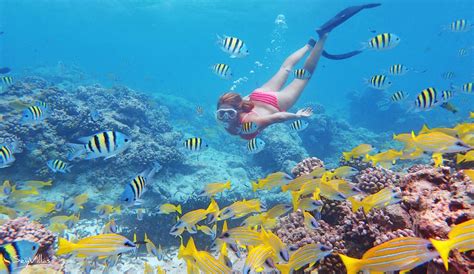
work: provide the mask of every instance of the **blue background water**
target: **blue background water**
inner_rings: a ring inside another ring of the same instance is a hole
[[[315,36],[314,29],[346,6],[364,2],[356,1],[316,1],[312,0],[292,1],[42,1],[2,0],[0,4],[0,29],[5,32],[0,38],[1,55],[0,65],[10,65],[16,75],[21,75],[24,68],[55,65],[59,62],[77,66],[103,83],[111,84],[110,78],[116,78],[118,82],[149,93],[162,92],[185,97],[210,110],[214,110],[217,97],[230,88],[233,83],[217,78],[208,67],[217,62],[225,62],[231,65],[236,79],[247,75],[249,81],[235,89],[245,95],[270,78],[287,55],[303,45],[310,36]],[[332,32],[327,44],[328,51],[338,53],[358,48],[373,35],[370,31],[397,33],[403,41],[397,48],[383,52],[368,51],[359,56],[343,61],[322,60],[313,79],[299,102],[299,106],[304,106],[305,102],[319,102],[330,112],[347,117],[355,114],[349,111],[347,94],[356,92],[377,93],[381,91],[366,90],[363,79],[387,70],[392,63],[403,63],[410,67],[429,70],[423,74],[412,73],[396,78],[390,91],[403,89],[410,93],[412,99],[423,88],[434,86],[441,90],[449,87],[450,82],[459,85],[472,80],[473,56],[458,57],[458,49],[473,47],[473,33],[445,33],[438,35],[442,27],[459,18],[474,19],[472,1],[460,1],[381,1],[382,7],[362,12]],[[368,96],[359,107],[361,113],[374,113],[378,118],[363,126],[387,130],[385,125],[405,116],[405,110],[396,108],[383,115],[376,111],[376,102],[381,96]],[[248,45],[251,55],[243,59],[231,59],[215,45],[216,34],[225,34],[241,37]],[[404,127],[402,122],[398,129],[409,130],[427,121],[431,125],[448,124],[459,118],[440,108],[425,113]],[[463,110],[458,117],[465,118],[469,106],[473,106],[474,98],[459,95],[453,102]],[[274,20],[278,14],[285,14],[288,30],[277,29]],[[275,44],[270,43],[276,32],[280,35],[281,52],[267,53],[267,49],[275,50]],[[439,74],[446,71],[454,71],[457,77],[450,81],[443,80]],[[254,61],[262,62],[265,66],[256,69]],[[249,70],[256,70],[255,74],[249,74]]]

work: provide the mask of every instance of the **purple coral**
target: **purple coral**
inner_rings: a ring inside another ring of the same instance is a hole
[[[357,183],[357,187],[361,190],[369,194],[373,194],[377,192],[386,187],[390,187],[394,185],[398,178],[398,176],[393,172],[387,169],[380,167],[372,167],[362,170],[356,177]]]
[[[315,157],[311,157],[305,159],[296,165],[292,170],[293,176],[298,177],[302,175],[311,173],[314,169],[321,167],[324,167],[324,162],[321,160]]]

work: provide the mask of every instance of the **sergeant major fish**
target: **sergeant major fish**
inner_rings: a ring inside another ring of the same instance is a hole
[[[161,169],[161,165],[158,163],[156,163],[153,168],[144,171],[138,175],[130,182],[126,186],[120,197],[120,201],[123,205],[127,206],[131,206],[135,204],[140,203],[140,199],[143,194],[146,190],[146,186],[148,182],[155,174],[157,172]]]
[[[67,145],[73,150],[69,153],[68,158],[70,161],[78,157],[85,156],[84,158],[88,160],[103,157],[107,159],[111,158],[122,152],[127,149],[130,145],[132,141],[129,137],[122,133],[115,131],[104,131],[90,136],[79,138],[78,141],[82,144],[78,144],[70,143]]]
[[[224,34],[224,37],[217,36],[218,41],[217,42],[221,49],[222,50],[230,55],[231,58],[241,58],[249,55],[249,52],[245,43],[240,39],[239,38],[226,36]]]

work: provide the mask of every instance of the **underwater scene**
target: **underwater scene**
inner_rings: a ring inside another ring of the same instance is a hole
[[[320,273],[324,274],[357,273],[474,273],[474,2],[470,0],[405,1],[291,0],[0,0],[0,274],[13,273]]]

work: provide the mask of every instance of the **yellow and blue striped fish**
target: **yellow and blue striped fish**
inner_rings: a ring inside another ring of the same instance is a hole
[[[247,151],[252,154],[255,154],[260,152],[264,149],[265,145],[265,142],[259,138],[253,138],[249,140],[247,144]]]
[[[243,122],[241,126],[241,133],[247,134],[251,134],[255,133],[258,129],[258,127],[256,123],[252,122]]]
[[[103,157],[106,159],[113,157],[122,152],[129,147],[132,141],[128,136],[120,132],[114,131],[104,131],[91,136],[79,138],[79,142],[82,144],[75,144],[69,143],[68,146],[70,147],[71,151],[68,156],[68,158],[70,161],[78,157],[85,155],[86,160],[93,159]]]
[[[22,112],[22,115],[21,124],[26,124],[37,123],[42,121],[49,117],[49,111],[41,106],[34,105],[29,107]]]
[[[305,80],[310,78],[311,77],[311,73],[308,71],[304,69],[296,69],[294,72],[294,76],[295,78]]]
[[[57,172],[64,173],[70,172],[70,170],[72,166],[61,160],[57,159],[55,160],[51,160],[47,162],[47,166],[55,173]]]
[[[249,55],[249,52],[245,43],[240,39],[239,38],[226,36],[224,34],[224,38],[217,36],[219,45],[223,51],[229,54],[231,58],[240,58]]]
[[[233,75],[232,71],[229,66],[229,65],[221,63],[217,63],[219,64],[214,64],[212,67],[212,71],[218,76],[223,79],[227,79],[225,80],[231,79]]]
[[[406,99],[407,95],[404,91],[398,91],[394,93],[393,93],[390,98],[391,101],[394,102],[399,102],[405,99]]]
[[[14,143],[0,145],[0,168],[5,168],[11,166],[15,160],[14,153],[16,153],[16,149],[17,147],[16,142],[12,142]]]
[[[295,121],[291,122],[290,127],[292,130],[298,132],[303,130],[307,128],[309,124],[306,120],[303,120],[299,119],[297,120],[293,120]]]
[[[3,84],[5,85],[9,85],[13,84],[13,78],[10,76],[2,76],[1,79]]]
[[[29,262],[32,262],[39,248],[39,243],[23,240],[18,241],[2,245],[0,245],[0,273],[4,274],[16,273],[20,273],[21,269],[27,266]]]
[[[454,72],[450,71],[446,71],[448,72],[445,72],[441,74],[442,78],[448,80],[452,79],[456,76]]]
[[[383,33],[377,35],[369,40],[368,45],[370,48],[378,50],[390,49],[396,47],[399,43],[401,40],[397,35],[390,33]]]
[[[202,138],[198,137],[187,138],[183,143],[183,145],[187,150],[194,151],[200,151],[205,149],[208,148],[208,144],[204,142]]]
[[[391,86],[392,84],[392,82],[388,79],[389,78],[385,75],[379,74],[381,75],[375,75],[371,77],[368,81],[368,85],[372,88],[380,90],[384,90]]]
[[[469,82],[464,84],[463,83],[462,90],[464,93],[472,94],[473,92],[473,82]]]
[[[391,66],[390,66],[389,70],[389,74],[394,75],[401,75],[399,76],[406,74],[409,70],[405,65],[401,64],[395,64]]]
[[[455,32],[465,32],[470,30],[471,28],[471,24],[468,20],[464,19],[457,19],[451,23],[449,27],[450,31]]]
[[[126,186],[120,197],[120,201],[126,206],[131,206],[137,203],[137,202],[142,196],[146,189],[147,182],[162,168],[159,163],[155,163],[153,167],[142,172],[138,175],[130,182]]]
[[[355,274],[360,271],[369,272],[375,271],[379,272],[398,271],[402,270],[407,271],[432,260],[433,259],[439,256],[439,254],[429,240],[413,237],[401,237],[389,241],[374,247],[365,252],[361,259],[352,258],[342,254],[339,254],[346,268],[348,274]]]
[[[450,90],[443,90],[441,96],[443,101],[446,102],[450,100],[454,95],[454,92]]]
[[[425,110],[430,110],[430,109],[438,104],[437,97],[437,92],[435,88],[431,87],[430,87],[423,90],[422,91],[417,97],[415,101],[415,105],[418,109]]]

